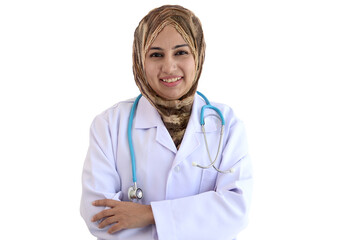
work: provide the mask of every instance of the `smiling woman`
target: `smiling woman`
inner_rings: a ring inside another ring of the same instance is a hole
[[[133,70],[136,83],[142,93],[158,111],[177,148],[179,148],[189,120],[195,93],[201,73],[205,55],[205,44],[202,27],[199,19],[190,11],[182,7],[176,6],[163,6],[152,11],[140,21],[139,25],[135,31],[133,49]]]
[[[196,70],[194,57],[189,46],[178,32],[173,26],[168,25],[161,31],[153,43],[146,55],[144,65],[146,78],[151,88],[160,96],[167,100],[175,100],[179,99],[187,93],[195,82],[195,76]]]
[[[120,102],[102,113],[94,119],[90,132],[90,144],[83,171],[83,191],[81,203],[81,213],[92,234],[101,239],[180,239],[222,239],[226,240],[235,239],[240,230],[247,226],[248,210],[251,196],[252,176],[251,166],[243,123],[235,115],[231,108],[223,104],[211,104],[203,94],[196,94],[205,54],[205,45],[202,28],[199,19],[190,11],[180,6],[167,5],[153,10],[141,20],[134,34],[133,55],[133,70],[136,83],[141,93],[136,99]],[[218,113],[220,117],[214,117],[214,112]]]

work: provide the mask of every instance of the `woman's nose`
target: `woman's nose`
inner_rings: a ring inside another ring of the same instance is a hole
[[[176,70],[177,66],[175,59],[171,56],[167,56],[166,58],[165,56],[162,66],[162,70],[163,72],[168,74],[173,73],[174,70]]]

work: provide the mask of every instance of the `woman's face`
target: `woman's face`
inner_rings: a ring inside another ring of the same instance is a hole
[[[195,75],[195,62],[194,57],[189,46],[175,28],[170,25],[168,25],[160,32],[150,47],[145,57],[145,62],[144,66],[146,78],[151,88],[160,96],[168,100],[175,100],[180,98],[189,91],[194,81]]]

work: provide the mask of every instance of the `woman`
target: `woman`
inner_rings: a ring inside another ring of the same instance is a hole
[[[235,239],[240,230],[246,226],[250,200],[252,176],[243,123],[236,118],[231,108],[222,104],[211,104],[220,110],[226,122],[223,130],[221,120],[212,108],[205,111],[205,135],[203,135],[200,123],[200,113],[205,101],[196,91],[201,72],[205,54],[205,44],[201,24],[197,17],[190,11],[180,6],[172,6],[166,5],[151,11],[139,24],[135,32],[133,51],[133,70],[136,83],[142,94],[135,106],[133,120],[128,119],[135,100],[121,102],[97,116],[92,123],[90,134],[90,144],[83,171],[83,193],[81,203],[81,213],[92,234],[100,239]],[[144,196],[133,182],[131,155],[127,133],[129,121],[133,123],[131,135],[136,161],[137,184],[142,188]],[[214,167],[200,168],[211,164],[218,154]],[[219,135],[223,131],[222,141]],[[224,172],[220,173],[215,168]]]

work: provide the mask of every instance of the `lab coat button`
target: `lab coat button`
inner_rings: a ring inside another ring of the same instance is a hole
[[[175,172],[180,172],[180,168],[181,167],[177,166],[174,168]]]

